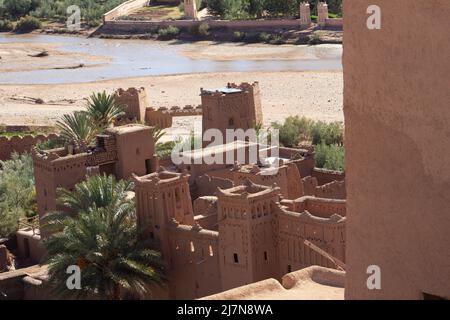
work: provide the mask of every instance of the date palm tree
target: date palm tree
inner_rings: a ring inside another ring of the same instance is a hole
[[[104,129],[112,125],[117,118],[125,114],[124,110],[124,106],[118,103],[113,95],[109,95],[104,91],[100,93],[94,93],[89,97],[87,105],[87,111],[91,118],[93,123],[95,123],[99,128]]]
[[[160,139],[166,134],[164,130],[163,129],[158,127],[159,126],[155,126],[154,128],[153,126],[151,133],[152,131],[152,136],[155,144],[157,144]]]
[[[74,144],[82,150],[86,150],[88,146],[94,142],[96,136],[99,132],[98,127],[92,124],[92,121],[88,113],[83,111],[79,111],[71,114],[65,114],[61,119],[56,122],[56,126],[60,132],[60,135],[65,142],[69,144]]]
[[[134,201],[129,198],[127,192],[131,187],[130,183],[122,181],[117,182],[113,176],[95,176],[76,186],[72,194],[66,191],[60,192],[59,203],[76,211],[76,215],[71,216],[61,213],[52,213],[42,218],[43,230],[55,232],[46,239],[44,243],[48,251],[49,281],[57,294],[63,297],[111,299],[120,299],[125,292],[142,297],[150,295],[154,285],[164,285],[165,280],[163,263],[160,252],[154,250],[152,242],[140,240],[134,215]],[[67,268],[74,265],[81,269],[81,290],[69,290],[66,283],[69,276],[66,272]]]
[[[122,180],[118,181],[112,176],[99,175],[101,176],[93,176],[88,179],[77,184],[72,192],[65,189],[58,189],[58,203],[72,212],[88,212],[96,208],[105,208],[112,206],[133,205],[133,201],[125,201],[128,197],[129,192],[134,190],[134,184],[128,180]]]

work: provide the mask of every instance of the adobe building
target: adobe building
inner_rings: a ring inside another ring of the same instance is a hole
[[[262,145],[251,141],[237,141],[181,153],[182,165],[171,164],[170,171],[160,166],[155,150],[151,127],[137,124],[129,124],[106,129],[103,134],[97,136],[96,144],[84,151],[71,147],[45,151],[34,149],[33,156],[39,215],[62,208],[57,208],[57,188],[71,189],[91,174],[111,174],[120,179],[134,179],[137,224],[143,239],[155,239],[163,256],[169,280],[168,294],[171,299],[190,299],[202,297],[272,278],[281,281],[282,277],[297,270],[314,265],[341,270],[345,263],[345,236],[346,208],[342,190],[345,186],[343,174],[314,168],[314,148],[293,149]],[[238,128],[249,129],[251,123],[261,118],[258,84],[229,85],[227,90],[211,92],[203,91],[209,110],[213,112],[216,107],[226,114],[226,110],[234,110],[231,115],[236,117]],[[34,241],[28,245],[36,254],[41,235],[33,232],[18,232],[21,250],[26,251],[26,239]],[[138,89],[119,94],[122,98],[141,105],[141,100],[129,97],[139,93]],[[217,122],[225,129],[230,119],[223,117],[205,122],[207,126]],[[279,163],[278,172],[273,175],[266,163],[269,159]],[[243,152],[245,159],[229,165],[227,157],[231,154],[235,160]],[[212,157],[224,164],[205,164],[205,157]],[[257,153],[255,160],[249,155]],[[323,198],[315,197],[321,193]]]
[[[217,187],[240,185],[243,181],[248,180],[260,185],[269,186],[276,184],[280,189],[281,195],[286,199],[296,199],[303,196],[316,196],[321,198],[346,199],[345,173],[315,168],[315,153],[313,149],[297,149],[263,145],[252,142],[236,141],[226,144],[214,146],[180,153],[183,164],[179,166],[180,170],[187,170],[190,175],[189,183],[193,199],[206,195],[214,195]],[[204,162],[204,158],[214,158],[222,162],[219,164],[208,164]],[[253,160],[249,152],[258,152],[259,156]],[[231,154],[234,165],[226,161]],[[241,153],[241,162],[235,161]]]
[[[307,2],[302,2],[301,1],[299,10],[300,14],[300,23],[301,27],[305,28],[309,28],[310,27],[312,22],[311,19],[311,13],[310,4]]]
[[[198,20],[198,18],[197,5],[196,0],[183,0],[184,8],[184,13],[187,18],[189,18],[193,20]]]
[[[132,174],[145,175],[155,171],[158,166],[158,160],[154,153],[154,144],[151,127],[137,124],[131,124],[124,126],[109,128],[102,134],[97,136],[96,145],[85,152],[78,152],[70,147],[44,151],[36,149],[33,150],[33,160],[38,212],[41,217],[46,213],[57,209],[57,188],[72,190],[76,184],[84,180],[89,174],[112,174],[119,179],[125,179],[130,178]]]
[[[320,27],[325,27],[326,25],[327,20],[329,17],[329,15],[328,6],[326,2],[318,2],[317,5],[317,21]]]
[[[114,97],[117,103],[121,104],[125,109],[125,118],[132,120],[139,121],[145,121],[145,112],[148,102],[146,93],[144,88],[142,87],[138,89],[136,88],[130,88],[126,90],[120,88],[115,92]]]
[[[224,88],[209,90],[201,88],[201,96],[203,116],[202,119],[203,133],[209,129],[217,129],[221,131],[224,137],[226,137],[226,129],[242,129],[245,131],[263,123],[261,104],[260,90],[258,81],[252,84],[244,83],[238,85],[230,83]]]
[[[169,282],[170,299],[191,299],[201,297],[269,278],[281,279],[284,274],[312,265],[336,268],[335,263],[304,244],[305,239],[310,241],[340,261],[345,261],[345,200],[309,199],[300,199],[290,202],[280,203],[280,188],[258,185],[247,180],[241,185],[224,190],[218,189],[216,196],[200,197],[194,203],[194,210],[192,210],[187,174],[168,172],[162,168],[156,173],[142,177],[135,176],[138,229],[146,231],[146,236],[157,240],[167,267]]]
[[[425,1],[421,0],[366,0],[348,1],[344,2],[345,25],[344,48],[344,96],[346,159],[347,208],[346,299],[450,299],[450,226],[449,205],[450,173],[448,162],[450,155],[450,107],[450,70],[449,55],[450,5],[448,0]],[[367,21],[370,15],[366,13],[369,6],[375,4],[381,9],[381,29],[368,28]],[[368,277],[367,268],[374,265],[380,268],[381,287],[370,290],[367,284]]]
[[[202,114],[202,106],[200,105],[195,107],[190,105],[187,105],[182,108],[178,106],[173,106],[169,109],[166,107],[153,108],[148,105],[148,98],[144,87],[136,88],[133,87],[126,90],[119,88],[114,94],[115,101],[125,108],[125,115],[115,120],[115,125],[119,126],[134,123],[144,123],[149,126],[156,127],[163,129],[172,127],[173,119],[175,117],[180,117],[197,116]]]

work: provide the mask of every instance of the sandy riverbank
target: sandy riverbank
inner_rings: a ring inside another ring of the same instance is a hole
[[[329,121],[343,121],[342,101],[343,81],[341,72],[251,72],[247,73],[218,73],[160,76],[111,80],[89,83],[49,85],[0,85],[0,124],[15,125],[52,125],[62,114],[83,109],[85,103],[85,99],[90,93],[105,90],[111,93],[118,88],[139,87],[145,87],[148,97],[149,106],[157,107],[164,106],[168,107],[176,105],[183,106],[188,104],[195,105],[200,104],[199,92],[201,87],[208,88],[222,87],[228,82],[248,82],[259,81],[262,93],[262,100],[264,119],[265,124],[269,124],[273,121],[280,121],[291,115],[302,115],[315,119]],[[195,120],[199,120],[199,116],[191,118],[177,118],[170,133],[174,135],[181,134],[181,129],[190,128]],[[31,98],[44,100],[44,104],[36,104]]]
[[[282,45],[274,46],[263,44],[225,43],[218,45],[208,41],[198,43],[194,46],[189,46],[179,51],[181,54],[192,59],[203,59],[219,61],[252,60],[260,61],[281,60],[309,60],[326,59],[335,56],[341,55],[342,51],[342,46],[333,44],[326,44],[314,46],[304,46]]]
[[[110,62],[110,58],[101,56],[75,52],[69,52],[61,50],[59,44],[51,43],[0,43],[0,72],[18,72],[42,70],[61,69],[69,69],[79,67],[83,64],[83,67],[91,67],[104,65]],[[46,56],[38,56],[45,51]]]

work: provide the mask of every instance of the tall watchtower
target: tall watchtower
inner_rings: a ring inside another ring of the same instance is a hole
[[[163,254],[168,252],[168,246],[167,225],[174,220],[183,225],[194,225],[194,218],[191,198],[188,185],[189,174],[168,172],[162,166],[158,171],[149,175],[139,177],[136,175],[133,176],[135,184],[137,219],[139,229],[143,231],[146,238],[153,238],[161,244]]]
[[[273,226],[274,218],[272,212],[273,205],[279,201],[280,188],[276,187],[270,187],[253,184],[250,180],[246,180],[243,185],[225,190],[219,189],[217,193],[218,201],[219,233],[219,259],[223,290],[229,289],[273,277],[278,277],[278,258],[274,239]]]
[[[317,5],[317,7],[318,23],[320,27],[325,27],[326,25],[326,20],[329,17],[328,6],[326,2],[318,2]]]
[[[184,9],[185,15],[186,17],[194,20],[198,20],[197,11],[197,5],[196,0],[184,0]]]
[[[141,121],[145,121],[145,115],[147,106],[147,96],[144,87],[138,89],[136,88],[130,88],[126,90],[121,88],[117,90],[114,96],[116,101],[117,102],[125,107],[125,118],[130,120]]]
[[[305,28],[309,28],[311,25],[311,15],[310,4],[307,2],[303,2],[301,3],[300,4],[300,9],[299,7],[300,13],[300,21],[301,27]]]
[[[244,83],[238,85],[230,83],[224,88],[209,90],[201,89],[201,93],[203,113],[203,133],[209,129],[217,129],[221,131],[225,140],[226,134],[226,129],[241,129],[246,130],[252,128],[257,124],[262,123],[263,119],[261,107],[261,101],[259,83],[256,82],[252,84]]]

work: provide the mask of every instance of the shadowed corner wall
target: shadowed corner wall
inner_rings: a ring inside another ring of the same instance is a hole
[[[347,278],[345,295],[347,299],[423,299],[424,293],[446,298],[450,297],[450,125],[450,2],[446,0],[344,0],[344,108],[346,128],[347,240]],[[381,30],[370,30],[366,27],[367,9],[371,5],[378,5],[382,11]],[[381,269],[381,290],[368,290],[366,283],[368,276],[367,267],[371,265],[378,265]]]

